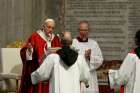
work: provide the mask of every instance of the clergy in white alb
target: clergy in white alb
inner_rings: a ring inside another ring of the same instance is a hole
[[[109,70],[109,77],[111,88],[114,88],[114,90],[119,89],[120,93],[140,93],[139,91],[140,87],[140,46],[139,48],[140,44],[140,32],[139,30],[136,34],[135,38],[136,42],[137,48],[134,49],[129,53],[128,54],[124,60],[119,70],[113,71],[114,70]],[[123,89],[119,87],[124,86],[124,89]]]
[[[121,66],[119,70],[114,70],[116,71],[110,70],[109,71],[109,76],[111,88],[114,88],[115,91],[120,91],[120,92],[123,90],[119,90],[122,85],[124,86],[124,93],[140,93],[138,92],[140,88],[139,85],[140,87],[140,60],[138,56],[134,53],[128,53],[127,57],[126,57]]]
[[[39,81],[50,80],[49,93],[80,93],[80,82],[84,82],[88,87],[88,81],[90,76],[88,64],[85,62],[85,58],[81,55],[78,55],[78,53],[72,49],[71,49],[69,45],[70,45],[69,40],[61,39],[62,45],[62,49],[58,50],[56,54],[51,54],[47,56],[47,57],[42,64],[37,70],[33,72],[31,76],[32,82],[33,84],[37,84]]]
[[[97,42],[94,40],[90,38],[88,38],[89,30],[89,23],[86,21],[81,21],[79,24],[79,36],[73,40],[72,46],[78,51],[78,53],[84,56],[86,60],[86,62],[88,65],[90,69],[90,73],[89,88],[84,88],[85,93],[99,93],[98,86],[98,82],[97,78],[96,69],[100,67],[103,61],[103,59],[101,51]]]

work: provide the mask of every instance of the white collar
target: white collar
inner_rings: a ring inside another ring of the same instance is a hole
[[[51,38],[47,37],[43,31],[42,30],[38,30],[37,32],[40,36],[40,37],[46,41],[47,42],[51,42],[53,40],[55,35],[53,33]]]

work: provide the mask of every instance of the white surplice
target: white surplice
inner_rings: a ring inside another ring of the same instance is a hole
[[[112,88],[113,88],[117,91],[116,89],[119,89],[120,87],[120,85],[124,85],[125,91],[124,89],[125,93],[139,93],[140,85],[140,60],[136,54],[132,53],[128,53],[128,54],[122,64],[119,70],[114,71],[110,70],[109,72],[109,76],[111,87]]]
[[[40,81],[51,79],[50,80],[49,93],[80,93],[80,81],[82,81],[86,83],[88,83],[89,77],[90,77],[89,68],[85,61],[84,57],[81,55],[78,56],[77,60],[71,67],[67,67],[60,58],[58,54],[51,54],[47,56],[47,57],[42,64],[36,71],[31,74],[32,83],[35,84],[39,82]]]
[[[101,51],[96,41],[89,38],[88,41],[89,42],[80,42],[76,39],[74,39],[72,45],[78,52],[78,53],[83,55],[84,57],[85,51],[85,50],[90,49],[91,49],[91,54],[90,61],[87,61],[88,65],[90,69],[90,77],[89,84],[89,88],[85,88],[85,93],[98,93],[99,91],[98,86],[98,82],[97,78],[96,69],[100,67],[103,61],[103,59]]]

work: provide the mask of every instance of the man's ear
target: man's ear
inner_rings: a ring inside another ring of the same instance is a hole
[[[43,24],[40,29],[43,30],[44,28],[44,24]]]
[[[43,24],[42,26],[43,30],[45,28],[45,24]]]

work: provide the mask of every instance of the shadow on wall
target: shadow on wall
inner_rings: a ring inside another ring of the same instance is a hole
[[[1,49],[0,49],[0,73],[2,72],[2,58],[1,58]],[[0,79],[0,93],[4,93],[2,92],[1,87],[2,87],[2,83]],[[1,48],[1,47],[0,47]]]
[[[0,80],[1,84],[0,89],[0,93],[7,93],[12,92],[12,93],[16,91],[18,89],[16,88],[19,87],[19,80],[18,82],[18,86],[17,85],[17,80],[15,79],[6,79],[1,81]],[[21,73],[22,65],[21,64],[17,64],[19,65],[15,65],[11,70],[10,73],[19,74]]]
[[[22,66],[23,65],[20,64],[16,65],[12,68],[10,72],[13,73],[17,74],[21,74],[22,70]]]
[[[0,86],[1,84],[0,89],[1,90],[5,92],[1,92],[0,90],[0,93],[8,93],[6,92],[5,91],[11,92],[15,92],[17,88],[17,84],[16,86],[17,81],[16,78],[20,75],[21,75],[22,66],[21,62],[22,64],[20,56],[20,48],[1,48],[0,51],[0,58],[1,56],[0,60],[1,66],[0,64],[1,68],[0,66],[1,71],[0,73],[3,73],[9,75],[5,77],[8,78],[6,77],[10,78],[13,77],[13,74],[15,78],[16,77],[15,79],[6,79],[0,80]]]
[[[2,72],[2,54],[1,54],[2,53],[0,48],[0,73]],[[1,47],[0,47],[1,48]]]

